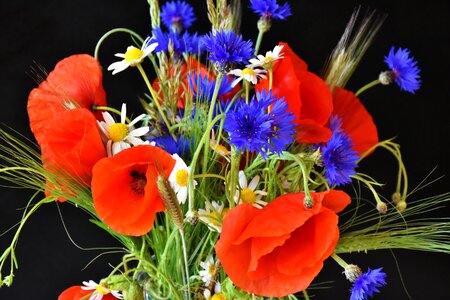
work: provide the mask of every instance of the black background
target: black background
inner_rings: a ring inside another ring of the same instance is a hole
[[[415,186],[436,166],[435,178],[446,173],[449,167],[448,150],[449,126],[450,72],[450,6],[447,1],[420,1],[420,5],[409,1],[350,1],[301,0],[290,1],[294,15],[285,22],[276,22],[263,41],[261,52],[271,49],[279,41],[286,41],[306,61],[313,72],[319,72],[325,60],[337,42],[355,6],[371,7],[388,14],[388,18],[347,88],[354,90],[374,79],[386,68],[382,60],[392,45],[409,48],[419,63],[423,80],[422,88],[414,95],[402,92],[395,86],[377,87],[364,94],[361,99],[373,116],[382,139],[396,136],[402,147],[405,163],[409,172],[411,187]],[[26,109],[27,96],[36,83],[27,75],[34,60],[51,71],[58,61],[67,56],[78,53],[92,54],[96,43],[103,33],[115,27],[129,27],[144,36],[150,32],[150,22],[147,3],[143,0],[126,0],[22,1],[0,1],[0,121],[30,137]],[[111,269],[108,263],[115,264],[121,257],[117,255],[104,255],[84,270],[84,266],[102,251],[81,250],[73,245],[64,231],[56,205],[51,204],[39,210],[27,224],[17,245],[18,270],[12,287],[0,288],[0,299],[56,299],[60,292],[71,285],[81,284],[81,280],[98,280],[109,273]],[[413,299],[448,299],[450,276],[448,255],[421,253],[401,250],[395,252],[405,284]],[[61,204],[60,208],[65,222],[74,241],[84,248],[117,246],[114,240],[89,223],[85,214],[68,204]],[[388,250],[366,254],[344,255],[346,261],[358,264],[364,269],[384,266],[389,284],[375,299],[407,299],[393,257]],[[146,90],[135,69],[113,76],[105,72],[104,82],[109,104],[118,108],[121,102],[135,103],[137,114],[137,96]],[[31,194],[27,191],[0,189],[0,232],[5,231],[19,220],[21,212]],[[388,185],[379,191],[388,198],[394,188],[395,162],[380,150],[359,168]],[[332,289],[311,291],[319,299],[349,299],[348,286],[335,263],[329,259],[320,277],[321,281],[336,280]],[[105,43],[100,53],[100,60],[104,68],[114,61],[113,53],[122,52],[131,43],[127,34],[117,34]],[[209,30],[206,17],[206,1],[193,1],[198,19],[193,28],[204,34]],[[245,5],[242,31],[246,39],[256,38],[256,18]],[[448,177],[414,196],[432,195],[448,191]],[[0,250],[5,249],[12,237],[11,233],[0,237]],[[447,206],[441,214],[450,215]],[[3,276],[9,271],[6,266]]]

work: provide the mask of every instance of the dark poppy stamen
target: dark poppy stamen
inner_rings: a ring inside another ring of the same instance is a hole
[[[145,174],[146,173],[141,173],[135,170],[133,170],[130,173],[131,178],[132,176],[132,180],[130,182],[130,186],[133,192],[134,192],[138,195],[144,195],[145,191],[145,188],[147,181]]]

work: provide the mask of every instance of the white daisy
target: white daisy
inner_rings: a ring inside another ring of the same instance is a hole
[[[221,286],[220,282],[217,282],[214,287],[214,294],[212,294],[210,290],[208,288],[204,290],[203,295],[205,299],[206,300],[226,300],[227,298],[221,291]]]
[[[94,281],[93,280],[89,280],[89,282],[83,281],[83,285],[85,285],[81,287],[81,289],[86,290],[92,290],[94,291],[91,295],[88,300],[100,300],[102,299],[104,295],[111,294],[116,298],[119,299],[124,299],[120,291],[114,290],[112,290],[102,285],[98,284]]]
[[[200,261],[200,266],[204,269],[199,271],[199,275],[201,276],[202,282],[203,280],[205,286],[209,286],[214,278],[218,270],[219,265],[219,261],[218,260],[214,261],[213,255],[210,255],[207,261]]]
[[[258,78],[262,78],[266,79],[267,78],[264,74],[268,71],[260,69],[252,69],[251,67],[247,67],[243,70],[239,69],[235,69],[230,71],[229,74],[239,77],[233,81],[231,86],[234,87],[242,80],[244,79],[252,83],[253,84],[257,84]]]
[[[234,200],[237,204],[246,203],[251,204],[257,208],[261,208],[268,203],[260,199],[264,196],[268,194],[265,192],[260,190],[256,190],[260,180],[260,176],[258,175],[251,180],[249,185],[245,174],[241,169],[239,172],[239,185],[238,189],[235,194]]]
[[[139,137],[143,136],[149,131],[149,127],[144,126],[136,129],[134,129],[134,125],[145,117],[145,114],[142,114],[137,117],[128,124],[125,123],[126,119],[126,104],[122,104],[121,117],[120,123],[116,123],[112,116],[107,112],[102,113],[104,121],[98,122],[101,130],[107,141],[106,145],[107,153],[108,157],[112,156],[118,153],[123,150],[131,147],[131,145],[135,146],[149,143],[143,141]]]
[[[207,202],[206,201],[205,208],[206,209],[199,209],[198,212],[199,217],[200,221],[204,222],[211,230],[215,230],[219,232],[220,234],[222,227],[222,222],[223,218],[228,211],[228,207],[224,209],[224,203],[223,203],[219,205],[216,201],[212,201],[211,203]]]
[[[188,167],[181,157],[178,156],[178,154],[173,154],[172,156],[176,161],[175,165],[168,179],[174,192],[176,193],[179,204],[183,204],[186,202],[187,196],[188,177],[190,173],[190,167]],[[194,186],[198,184],[194,179]]]
[[[147,37],[142,46],[141,49],[139,49],[133,46],[128,46],[126,53],[118,53],[114,56],[124,59],[121,61],[115,62],[110,65],[107,70],[109,71],[113,70],[112,74],[114,75],[124,70],[130,66],[135,66],[141,63],[143,59],[153,52],[158,45],[156,42],[152,43],[151,37]]]
[[[248,61],[252,64],[249,66],[253,68],[258,67],[262,67],[266,69],[270,69],[272,66],[274,61],[284,58],[283,55],[285,53],[281,53],[282,50],[284,46],[282,45],[279,45],[275,46],[273,51],[268,51],[265,56],[261,55],[258,55],[257,58],[253,58]]]

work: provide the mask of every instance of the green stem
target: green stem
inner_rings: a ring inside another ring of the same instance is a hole
[[[355,94],[357,96],[358,96],[362,93],[368,89],[381,83],[379,79],[377,79],[367,84],[358,90]]]
[[[248,104],[250,99],[249,100],[250,96],[249,97],[250,93],[250,82],[244,79],[245,93],[245,100],[246,104]]]
[[[335,253],[334,252],[331,256],[342,268],[346,269],[348,266],[348,264],[339,256]]]
[[[139,35],[133,31],[129,29],[125,28],[115,28],[105,33],[98,41],[95,48],[94,52],[94,56],[98,61],[98,56],[99,50],[103,42],[111,35],[115,33],[120,32],[128,33],[132,35],[136,38],[142,43],[144,42],[144,39]]]
[[[226,178],[220,175],[216,174],[196,174],[195,176],[194,174],[194,179],[199,178],[217,178],[223,180],[221,181],[226,181]]]
[[[303,293],[303,297],[304,295],[305,300],[310,300],[310,298],[308,294],[306,289],[302,291]]]
[[[193,170],[189,173],[188,180],[188,207],[189,209],[187,214],[191,213],[192,214],[194,210],[194,177],[193,173],[194,173],[196,169],[196,165],[201,151],[204,144],[209,148],[209,141],[207,141],[210,137],[210,132],[215,123],[219,120],[225,116],[222,114],[215,117],[208,125],[207,129],[203,135],[201,139],[193,156],[191,163],[191,170]],[[206,174],[206,172],[203,173]]]
[[[187,251],[186,242],[184,236],[184,234],[182,230],[179,230],[180,235],[182,244],[184,261],[185,271],[185,284],[187,288],[187,295],[185,295],[186,300],[187,299],[190,299],[190,295],[191,295],[190,291],[189,274],[188,264]]]
[[[119,116],[121,116],[121,111],[118,110],[114,108],[106,106],[94,106],[96,105],[92,106],[92,110],[97,111],[108,111],[113,113]],[[126,116],[126,121],[129,123],[132,121],[127,117]]]
[[[263,38],[264,32],[265,31],[260,30],[259,31],[255,47],[255,51],[254,53],[255,57],[257,55]]]
[[[168,129],[171,127],[169,122],[162,109],[159,103],[159,98],[152,86],[141,64],[137,64],[136,66],[141,74],[151,94],[153,99],[153,103],[154,103],[165,124]],[[176,136],[172,133],[171,132],[172,137],[176,140]]]
[[[212,121],[215,108],[215,106],[218,96],[219,91],[223,78],[224,74],[223,73],[219,73],[216,78],[216,82],[213,94],[211,101],[210,108],[208,113],[207,126],[211,128],[205,132],[208,134],[208,138],[212,128],[213,127],[208,125],[210,125]],[[207,164],[208,164],[209,152],[210,148],[209,143],[204,143],[204,150],[203,165],[202,169],[204,174],[208,173]]]

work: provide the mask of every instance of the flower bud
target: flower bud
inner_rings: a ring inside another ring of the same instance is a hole
[[[349,264],[345,269],[343,273],[345,274],[347,280],[348,280],[353,283],[353,282],[357,281],[356,280],[362,273],[361,268],[360,270],[359,266],[353,264]]]
[[[386,85],[388,85],[392,83],[393,81],[394,80],[392,71],[385,71],[381,73],[380,72],[379,78],[378,78],[381,84]]]
[[[313,199],[310,195],[306,194],[305,193],[304,204],[305,208],[309,209],[313,208],[314,204],[314,200]]]
[[[401,200],[401,194],[400,192],[396,192],[392,194],[391,199],[393,203],[398,204]]]
[[[407,205],[406,201],[402,200],[403,201],[398,202],[396,206],[396,207],[399,212],[403,212],[407,207]]]
[[[264,33],[269,31],[272,25],[271,19],[269,18],[262,17],[258,20],[257,25],[259,31]]]
[[[386,203],[380,201],[380,202],[377,203],[377,209],[380,214],[386,214],[387,212],[387,207]]]

